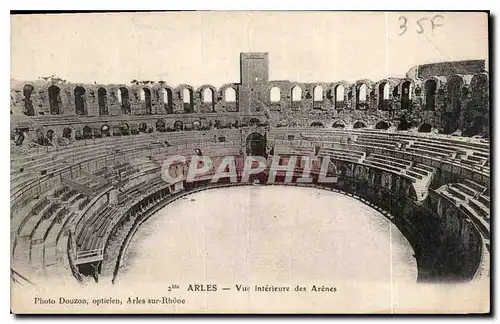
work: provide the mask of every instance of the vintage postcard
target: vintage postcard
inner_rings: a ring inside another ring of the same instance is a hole
[[[10,173],[11,311],[16,314],[145,313],[404,314],[482,314],[490,312],[490,96],[488,12],[370,12],[203,11],[197,12],[154,12],[38,14],[11,14]]]

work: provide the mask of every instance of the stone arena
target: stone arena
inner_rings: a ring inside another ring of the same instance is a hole
[[[74,84],[56,77],[11,85],[11,279],[22,285],[37,284],[51,277],[88,284],[121,281],[120,269],[134,263],[130,256],[151,216],[166,213],[182,200],[222,190],[228,194],[255,187],[276,190],[316,190],[353,201],[392,225],[405,245],[401,263],[413,254],[410,275],[401,277],[419,282],[470,282],[490,277],[490,119],[489,75],[482,60],[439,62],[411,67],[404,78],[307,83],[285,80],[269,80],[269,54],[256,52],[240,54],[240,82],[215,87],[207,84],[196,88],[186,84],[170,85],[162,81],[134,81],[129,84]],[[285,181],[285,173],[279,170],[272,185],[267,183],[269,168],[251,175],[248,182],[233,182],[224,177],[213,183],[211,177],[224,157],[235,157],[237,178],[242,176],[244,160],[248,155],[264,157],[268,167],[276,156],[285,166],[293,155],[300,158],[317,157],[330,159],[327,175],[336,180],[326,183],[318,181],[318,173],[313,168],[311,184],[296,181],[304,172],[305,164],[297,162],[291,181]],[[161,175],[163,162],[173,155],[210,157],[214,162],[211,170],[192,181],[186,181],[191,159],[168,166],[169,171],[178,176],[176,182],[165,182]],[[124,271],[123,281],[134,279],[129,277],[134,268]],[[370,262],[376,262],[377,253],[373,251]],[[169,273],[177,273],[175,266],[169,265]],[[211,263],[211,271],[217,272],[217,263]],[[342,227],[343,238],[348,232]]]

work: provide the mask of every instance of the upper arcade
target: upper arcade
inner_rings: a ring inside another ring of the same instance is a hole
[[[209,114],[249,115],[256,114],[265,116],[273,126],[283,119],[296,119],[298,124],[313,114],[315,119],[344,117],[362,119],[376,118],[390,122],[403,116],[411,123],[432,125],[448,135],[459,129],[469,136],[487,133],[489,126],[489,78],[484,66],[484,60],[434,63],[413,67],[404,78],[389,78],[376,81],[370,80],[359,80],[353,83],[344,81],[305,83],[290,81],[269,81],[269,53],[240,53],[240,83],[225,84],[218,88],[207,84],[195,88],[184,83],[175,87],[162,81],[135,82],[131,84],[73,84],[60,79],[39,80],[20,84],[11,89],[11,109],[13,129],[35,117],[40,122],[60,116],[71,117],[86,116],[90,117],[111,116],[151,116],[167,118],[174,114],[176,119],[184,115]]]

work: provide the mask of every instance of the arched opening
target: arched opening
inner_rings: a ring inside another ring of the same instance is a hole
[[[122,112],[125,114],[130,114],[131,112],[131,108],[130,104],[129,95],[128,89],[124,87],[120,87],[119,90],[119,95],[118,97],[121,104]]]
[[[251,118],[249,121],[249,125],[252,126],[256,126],[260,125],[260,120],[256,118]]]
[[[166,130],[165,122],[161,119],[156,122],[156,131],[159,132],[165,132]]]
[[[53,85],[48,88],[50,111],[51,115],[59,115],[60,113],[60,106],[61,100],[60,95],[60,91],[59,87]]]
[[[411,92],[411,82],[409,81],[404,81],[401,87],[402,94],[401,95],[401,109],[408,109],[410,108]]]
[[[435,101],[437,85],[436,81],[431,79],[426,81],[424,86],[425,100],[425,109],[428,110],[434,110],[435,108]]]
[[[298,86],[294,86],[292,90],[292,101],[295,102],[300,102],[302,99],[302,91],[300,87]]]
[[[344,107],[344,99],[345,91],[344,86],[340,84],[341,85],[337,85],[335,89],[335,108],[338,109],[343,109]]]
[[[85,91],[84,87],[78,86],[74,88],[75,106],[75,110],[77,115],[86,115],[85,100],[84,96],[86,91]]]
[[[489,132],[489,88],[488,77],[484,74],[476,74],[471,81],[471,99],[468,104],[463,117],[464,120],[462,136],[470,136],[479,135],[488,136]]]
[[[24,114],[28,116],[33,116],[35,115],[34,110],[33,103],[31,99],[31,95],[34,89],[34,88],[31,84],[27,84],[23,86],[24,102],[24,108],[25,106]]]
[[[444,134],[451,134],[455,132],[459,127],[459,121],[461,110],[461,103],[462,87],[463,81],[460,76],[455,75],[448,79],[447,88],[446,109],[444,114],[442,115],[443,131]]]
[[[182,131],[183,129],[183,122],[178,120],[174,122],[174,129],[177,131]]]
[[[324,127],[323,123],[319,122],[315,122],[311,123],[310,127],[324,128],[322,127]]]
[[[126,123],[121,123],[119,127],[121,132],[121,135],[126,136],[126,135],[130,135],[130,126]]]
[[[291,98],[292,102],[291,101],[292,107],[292,109],[299,109],[301,105],[302,95],[302,91],[300,87],[298,86],[296,86],[292,88]]]
[[[166,88],[164,88],[163,90],[162,88],[163,100],[163,106],[164,108],[167,112],[167,114],[173,114],[172,92],[170,89]]]
[[[418,132],[430,133],[432,130],[432,126],[430,125],[431,124],[425,123],[423,124],[419,127]]]
[[[467,128],[462,132],[462,136],[472,137],[473,136],[478,135],[482,135],[483,130],[484,126],[484,118],[481,116],[475,116],[473,121],[468,128]]]
[[[108,115],[107,98],[107,91],[103,88],[102,87],[98,89],[98,101],[99,111],[100,115]]]
[[[313,108],[321,108],[323,101],[323,88],[320,86],[316,86],[313,90]]]
[[[52,142],[54,138],[54,131],[51,129],[49,129],[46,134],[46,138],[47,138],[49,142]]]
[[[215,106],[214,93],[212,89],[210,88],[205,88],[202,93],[203,101],[204,104],[209,104],[210,106],[210,112],[215,112]]]
[[[152,110],[151,95],[151,90],[148,88],[143,88],[141,92],[142,93],[144,98],[142,99],[145,103],[145,108],[146,114],[152,114]]]
[[[483,74],[478,74],[473,77],[471,84],[471,100],[473,104],[475,109],[482,113],[487,113],[489,110],[489,85],[487,76]]]
[[[147,133],[148,131],[148,125],[145,123],[143,122],[138,125],[138,133]]]
[[[247,154],[253,156],[266,156],[266,138],[262,135],[258,133],[252,133],[247,137],[246,142],[246,146]]]
[[[390,85],[386,82],[384,82],[379,85],[378,94],[378,109],[381,110],[389,110],[389,103],[390,105],[389,97]]]
[[[228,88],[226,88],[224,92],[224,101],[227,102],[236,102],[236,91],[234,88],[230,87]]]
[[[203,91],[202,95],[203,97],[203,103],[213,103],[213,94],[211,89],[209,88],[205,88]]]
[[[366,128],[366,124],[360,121],[356,122],[353,126],[353,129]]]
[[[71,128],[67,127],[63,129],[62,136],[63,138],[70,139],[72,137],[72,133],[73,133]]]
[[[102,137],[106,137],[110,136],[110,126],[108,124],[104,124],[101,128],[101,135]]]
[[[192,126],[193,130],[199,130],[201,126],[201,125],[200,121],[196,121],[198,120],[194,121],[193,120]]]
[[[345,124],[339,121],[336,121],[336,122],[332,124],[332,128],[339,129],[343,129],[345,128]]]
[[[383,121],[378,122],[375,126],[375,129],[387,130],[390,126],[387,122]]]
[[[407,120],[405,116],[404,115],[400,118],[400,122],[397,128],[397,130],[406,130],[410,129],[411,125]]]
[[[187,113],[192,113],[194,112],[193,105],[193,99],[192,90],[188,88],[184,88],[182,91],[182,96],[184,112]]]
[[[270,90],[270,102],[273,103],[279,103],[281,99],[280,88],[276,87],[272,87]]]
[[[86,139],[91,139],[93,136],[93,131],[91,127],[90,126],[86,126],[84,127],[83,128],[83,138]]]
[[[363,110],[367,108],[367,85],[363,83],[356,87],[356,109]]]

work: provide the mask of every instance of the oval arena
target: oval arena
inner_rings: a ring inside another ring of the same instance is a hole
[[[86,283],[107,281],[115,282],[126,259],[129,248],[150,218],[203,191],[238,190],[244,187],[260,188],[317,190],[355,200],[392,224],[406,240],[416,263],[416,282],[467,282],[489,278],[490,223],[489,77],[482,61],[447,62],[415,66],[402,78],[389,78],[377,81],[305,83],[269,80],[268,53],[241,53],[241,81],[218,87],[204,85],[196,89],[184,84],[174,87],[163,82],[135,82],[131,84],[96,85],[74,84],[56,78],[23,83],[11,88],[11,279],[19,284],[44,282],[49,277]],[[239,180],[244,176],[245,157],[260,156],[265,166],[241,181],[231,181],[229,176],[212,181],[220,163],[229,156],[235,161],[234,175]],[[165,161],[172,156],[209,157],[213,163],[209,169],[188,181],[192,158],[168,165],[172,181],[165,181],[161,171]],[[326,172],[331,181],[320,181],[319,167],[309,169],[303,161],[314,157],[329,162]],[[292,157],[298,159],[291,170],[285,170]],[[311,182],[298,181],[304,173],[310,174]],[[283,167],[273,174],[272,161]]]

